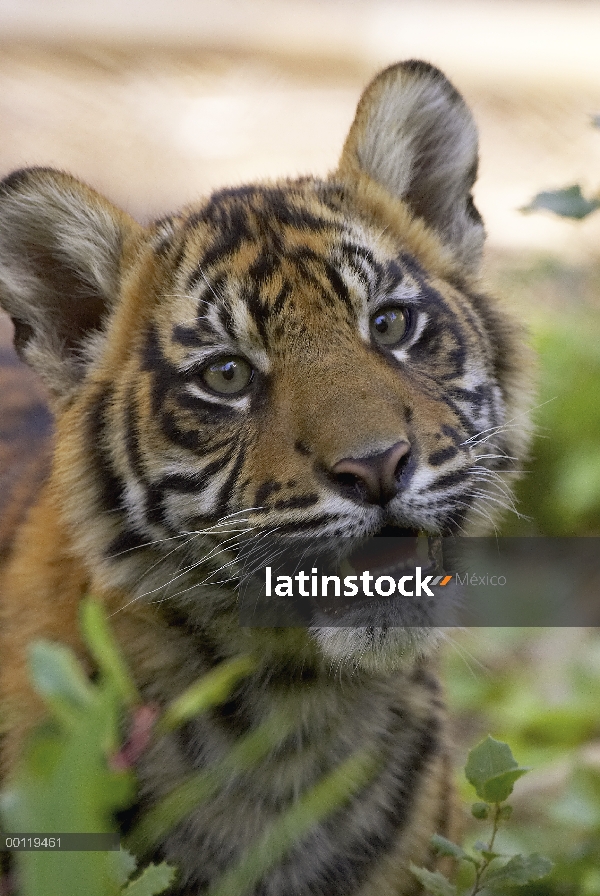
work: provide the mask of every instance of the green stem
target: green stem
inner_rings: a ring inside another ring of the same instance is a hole
[[[491,863],[494,859],[483,857],[483,862],[477,868],[472,890],[469,896],[474,896],[481,891],[481,881],[483,876]],[[486,851],[492,853],[500,822],[500,813],[501,805],[497,802],[494,806],[494,811],[492,832],[490,838]]]

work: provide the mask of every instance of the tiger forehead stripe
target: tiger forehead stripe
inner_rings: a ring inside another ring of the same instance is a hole
[[[315,203],[314,195],[310,201],[299,191],[276,188],[254,188],[250,187],[218,191],[203,208],[191,214],[185,224],[185,230],[192,238],[202,235],[205,242],[195,268],[189,276],[187,287],[190,292],[202,277],[204,271],[214,263],[233,256],[238,251],[247,251],[247,246],[257,240],[277,253],[284,249],[283,239],[286,234],[290,239],[295,234],[321,233],[335,225],[339,217],[323,203]]]
[[[273,237],[274,224],[269,232],[257,224],[248,240],[238,246],[229,236],[223,244],[223,256],[218,259],[214,253],[206,265],[206,253],[187,282],[187,289],[193,283],[193,294],[198,296],[198,314],[196,327],[178,324],[174,328],[174,339],[184,345],[200,346],[209,342],[198,334],[207,329],[207,337],[220,334],[249,345],[261,369],[267,369],[268,365],[265,349],[268,340],[267,323],[270,318],[290,309],[289,301],[297,289],[311,290],[319,307],[335,308],[340,301],[351,319],[356,316],[356,300],[361,304],[369,297],[374,285],[382,281],[395,282],[401,279],[401,271],[397,268],[392,276],[384,263],[375,262],[372,253],[360,253],[361,248],[348,242],[350,234],[343,234],[344,247],[341,253],[337,253],[342,225],[338,221],[327,235],[314,239],[315,233],[308,228],[288,239],[284,228]]]

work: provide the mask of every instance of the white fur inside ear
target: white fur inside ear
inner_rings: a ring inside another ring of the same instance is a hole
[[[22,357],[41,374],[55,397],[66,396],[78,383],[98,341],[98,334],[110,309],[118,299],[121,255],[127,217],[93,191],[70,176],[48,169],[31,169],[15,173],[0,185],[0,303],[14,321],[16,330],[15,344]]]
[[[400,92],[396,83],[386,83],[377,104],[370,108],[358,154],[361,166],[398,198],[405,198],[413,187],[422,182],[444,182],[448,191],[455,193],[463,189],[465,176],[477,158],[477,134],[470,115],[465,108],[451,102],[435,81],[414,80],[408,82]],[[441,204],[444,198],[431,196]]]
[[[340,165],[342,176],[345,169],[362,171],[385,188],[390,195],[407,203],[414,213],[425,220],[468,266],[478,264],[484,236],[481,221],[472,203],[471,190],[477,171],[478,137],[470,111],[459,94],[441,72],[428,64],[418,63],[401,63],[384,71],[369,85],[358,106],[356,118],[347,139]]]

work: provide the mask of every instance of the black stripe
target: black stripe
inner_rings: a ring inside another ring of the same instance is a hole
[[[189,476],[173,473],[164,475],[155,483],[154,488],[159,492],[164,492],[168,490],[184,494],[190,494],[203,491],[209,484],[209,478],[223,469],[229,463],[230,457],[224,452],[219,458],[207,464],[201,471],[195,472]]]
[[[437,491],[444,488],[458,484],[464,484],[465,478],[465,471],[455,471],[440,476],[431,483],[429,487],[430,492]]]
[[[274,315],[280,314],[283,310],[288,299],[292,291],[291,285],[287,282],[285,282],[282,287],[273,303],[271,313]]]
[[[106,443],[106,415],[112,396],[112,390],[107,385],[96,397],[87,410],[87,427],[90,458],[95,475],[95,481],[98,491],[99,502],[102,510],[106,512],[123,508],[125,484],[115,471]]]
[[[236,418],[239,412],[228,404],[208,401],[200,396],[193,394],[184,388],[179,390],[176,395],[177,404],[184,409],[193,412],[197,422],[204,425],[220,423],[230,421]]]
[[[385,266],[385,280],[383,284],[386,291],[392,291],[398,287],[401,284],[405,277],[405,273],[396,260],[389,260]]]
[[[258,285],[264,285],[269,278],[277,271],[280,266],[279,262],[272,252],[262,250],[248,270],[248,277]]]
[[[165,495],[164,490],[155,484],[151,484],[147,486],[145,496],[145,516],[149,523],[159,527],[168,534],[172,536],[179,534],[176,529],[169,525],[166,519],[164,504]]]
[[[131,551],[148,545],[149,543],[146,537],[132,529],[123,529],[111,542],[106,551],[105,556],[109,559],[116,558],[119,554]]]
[[[348,288],[344,282],[338,270],[328,262],[324,260],[323,265],[327,277],[336,295],[346,306],[353,315],[354,311],[350,297]]]
[[[176,415],[171,411],[164,411],[160,418],[160,427],[163,434],[168,440],[182,448],[195,452],[215,451],[225,447],[230,444],[231,438],[219,439],[212,428],[208,433],[201,435],[199,430],[193,429],[187,430],[180,427]]]
[[[473,420],[469,418],[450,396],[442,392],[437,396],[437,400],[442,402],[449,407],[454,415],[460,422],[466,435],[470,437],[474,435],[478,432],[478,428],[475,424]]]
[[[458,454],[458,449],[452,445],[437,451],[430,454],[427,459],[428,462],[431,466],[436,467],[442,465],[444,462],[453,458]]]
[[[252,234],[245,208],[233,206],[227,210],[227,217],[226,226],[215,236],[214,240],[205,251],[195,270],[189,278],[187,284],[187,289],[191,291],[206,276],[206,269],[210,268],[214,263],[233,254],[241,246],[243,242],[251,238]]]
[[[216,502],[216,512],[221,518],[229,508],[232,490],[244,462],[246,454],[246,444],[243,443],[238,446],[238,454],[231,471],[226,480],[219,491]]]
[[[224,305],[219,308],[218,313],[219,319],[224,330],[232,340],[236,340],[236,334],[234,326],[234,320],[230,308]]]
[[[363,246],[349,243],[344,243],[340,245],[339,250],[345,261],[352,269],[361,281],[375,293],[379,291],[384,278],[385,268],[375,258],[371,250]],[[357,257],[363,260],[362,266],[357,262]],[[368,274],[364,269],[368,268]]]
[[[173,341],[185,347],[201,347],[206,345],[206,340],[196,329],[181,325],[174,325],[172,332]]]
[[[452,440],[455,445],[459,446],[462,440],[462,437],[458,430],[451,426],[447,424],[442,424],[441,428],[441,432],[445,435]]]
[[[473,404],[479,411],[485,403],[489,404],[491,400],[491,384],[481,384],[469,390],[459,387],[452,387],[448,394],[453,398],[460,401],[466,401]]]
[[[151,401],[152,412],[156,415],[162,406],[169,390],[182,381],[182,375],[164,356],[156,329],[152,325],[147,331],[142,351],[142,363],[141,370],[152,374]]]
[[[245,290],[243,298],[249,311],[255,322],[263,343],[267,343],[267,331],[266,324],[270,316],[270,309],[262,300],[259,286],[255,284],[251,289]]]
[[[297,509],[305,508],[316,505],[319,500],[319,495],[315,493],[307,494],[308,495],[297,496],[284,500],[275,501],[274,507],[278,510]]]
[[[281,483],[275,480],[267,480],[260,485],[257,490],[255,496],[254,503],[260,507],[267,504],[272,494],[280,491],[282,487]]]
[[[425,687],[431,694],[440,694],[442,691],[438,678],[425,666],[418,664],[411,673],[410,678],[411,682]]]

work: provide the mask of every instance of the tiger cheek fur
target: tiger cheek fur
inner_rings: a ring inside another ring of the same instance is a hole
[[[145,699],[163,705],[218,662],[251,650],[260,658],[257,670],[239,685],[228,703],[156,742],[139,760],[140,808],[146,809],[194,770],[210,766],[277,710],[294,711],[296,721],[265,758],[197,809],[164,840],[159,852],[179,867],[179,896],[201,895],[299,796],[358,749],[379,759],[379,774],[345,806],[315,828],[251,891],[260,896],[407,894],[415,889],[407,864],[431,864],[430,835],[452,829],[451,788],[443,704],[431,654],[436,631],[406,632],[388,603],[381,626],[246,628],[239,625],[236,573],[217,576],[229,556],[274,531],[317,538],[367,538],[381,531],[485,534],[509,494],[528,441],[529,366],[520,328],[479,285],[483,227],[470,195],[477,168],[477,135],[469,110],[441,71],[415,60],[387,68],[366,88],[336,170],[325,180],[309,178],[224,190],[145,229],[73,177],[46,168],[18,171],[0,184],[0,302],[15,322],[15,345],[50,389],[56,418],[56,451],[52,475],[18,536],[0,584],[2,623],[0,633],[3,765],[10,772],[29,728],[43,712],[26,680],[26,643],[37,637],[58,638],[83,653],[77,634],[77,605],[90,588],[110,609],[117,636]]]

